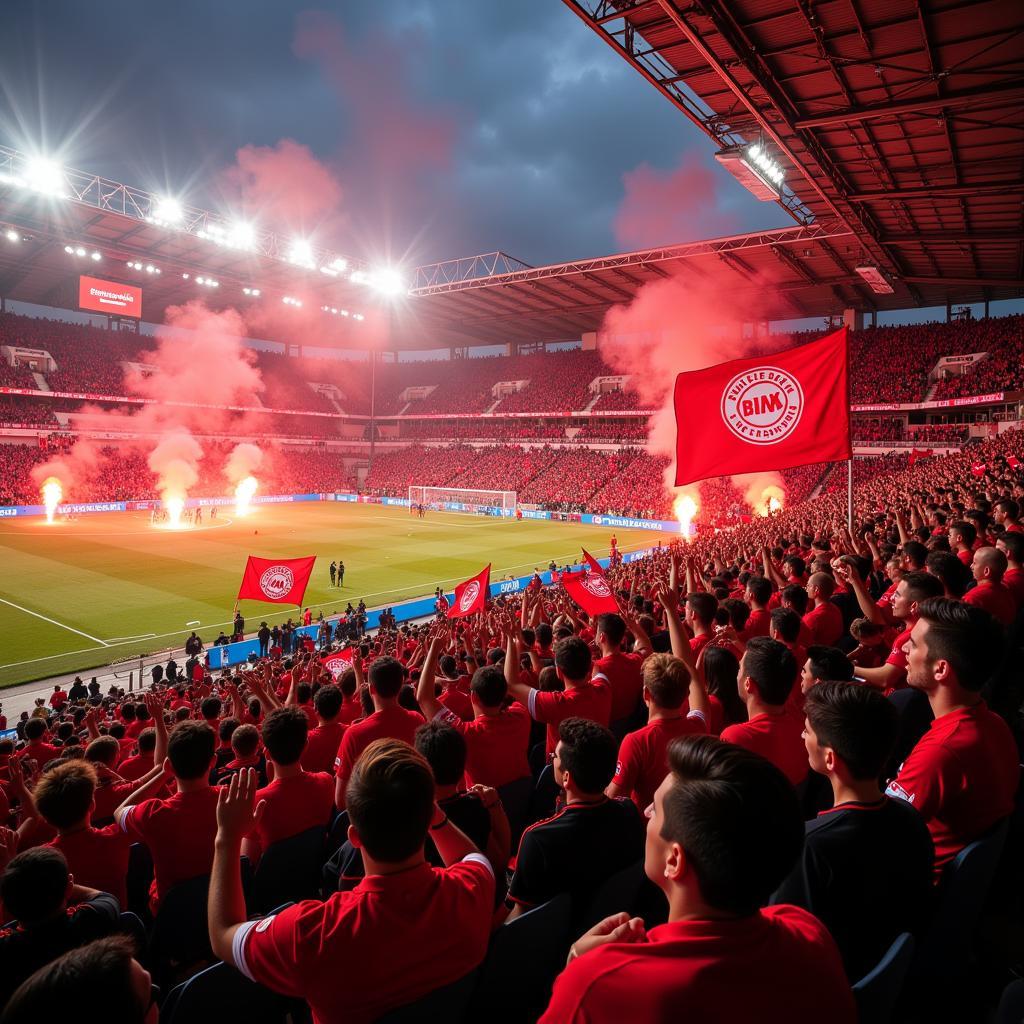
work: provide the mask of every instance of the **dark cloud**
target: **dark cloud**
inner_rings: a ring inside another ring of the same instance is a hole
[[[371,4],[324,3],[319,14],[286,0],[177,0],[167,3],[6,0],[0,46],[0,140],[15,146],[64,144],[67,163],[142,187],[183,189],[196,204],[217,207],[225,198],[216,186],[242,146],[272,146],[285,137],[296,140],[337,171],[343,186],[351,237],[328,240],[342,250],[405,254],[417,262],[501,249],[534,264],[617,251],[613,224],[625,194],[623,176],[643,163],[665,177],[683,165],[686,155],[709,164],[723,224],[759,228],[788,222],[776,206],[758,203],[713,163],[711,144],[557,0],[378,0]],[[342,45],[329,55],[296,41],[297,30],[310,22],[337,28]],[[682,242],[715,226],[714,218],[703,218],[690,235],[684,222],[672,224]],[[435,136],[446,133],[440,158]]]

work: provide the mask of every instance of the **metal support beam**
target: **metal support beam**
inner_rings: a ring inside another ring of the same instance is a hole
[[[846,198],[850,203],[863,203],[889,200],[922,199],[980,195],[994,193],[1024,191],[1024,179],[1019,178],[1001,181],[959,185],[925,185],[899,189],[854,193],[849,194]]]
[[[990,87],[942,96],[935,96],[914,100],[908,100],[861,107],[797,120],[794,127],[798,129],[810,129],[850,123],[857,123],[889,116],[896,117],[910,113],[943,109],[957,109],[990,103],[1005,106],[1010,105],[1019,100],[1024,101],[1024,86],[1015,84],[1002,87]]]

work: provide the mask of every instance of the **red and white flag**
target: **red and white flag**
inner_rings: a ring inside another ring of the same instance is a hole
[[[594,572],[587,574],[564,574],[560,581],[568,594],[584,611],[593,616],[608,612],[618,613],[618,603],[610,585],[603,572],[599,574]]]
[[[970,468],[973,475],[980,478],[985,475],[987,468],[987,463],[973,463]]]
[[[605,575],[605,571],[597,560],[585,549],[581,549],[586,563],[590,572],[603,576]]]
[[[272,603],[301,605],[314,564],[316,556],[292,559],[265,559],[249,555],[238,594],[239,600],[243,598]]]
[[[919,450],[914,447],[911,451],[909,459],[909,466],[912,467],[917,462],[923,459],[931,457],[933,454],[933,450]]]
[[[349,668],[351,667],[354,654],[354,648],[347,648],[341,651],[332,653],[326,656],[321,659],[321,665],[329,671],[335,680]]]
[[[845,327],[822,339],[770,355],[734,360],[695,371],[680,373],[675,380],[674,403],[677,428],[675,486],[680,486],[713,477],[779,469],[813,463],[847,460],[851,457],[848,382],[847,331]]]
[[[489,563],[479,574],[455,586],[454,599],[452,606],[448,611],[448,618],[464,617],[484,610],[489,593],[489,579],[491,566]]]

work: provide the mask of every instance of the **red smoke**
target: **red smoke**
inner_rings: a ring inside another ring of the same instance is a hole
[[[620,245],[629,250],[702,239],[729,234],[736,230],[735,219],[723,211],[717,196],[715,170],[699,157],[684,153],[679,167],[672,171],[661,171],[644,163],[623,175],[625,195],[614,220],[614,232]]]
[[[241,215],[270,230],[308,235],[336,232],[341,227],[342,185],[328,167],[316,159],[308,148],[290,139],[282,139],[273,147],[245,146],[237,151],[236,164],[224,173],[225,188],[237,201]],[[325,241],[328,247],[338,247]]]

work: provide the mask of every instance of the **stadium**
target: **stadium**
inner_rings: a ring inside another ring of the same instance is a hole
[[[211,60],[200,37],[181,66],[153,50],[151,82],[103,84],[61,58],[78,15],[65,0],[66,27],[41,26],[20,2],[0,59],[0,885],[0,1024],[55,1019],[72,1005],[86,1020],[200,1022],[229,1013],[257,1022],[734,1020],[875,1022],[1024,1021],[1024,891],[1020,772],[1024,735],[1024,28],[1009,0],[948,3],[530,0],[515,14],[484,4],[461,24],[445,1],[361,11],[254,12],[236,59]],[[478,58],[495,81],[505,59],[530,68],[543,50],[547,90],[487,99],[466,70]],[[496,227],[545,256],[527,263],[502,248],[438,260],[447,247],[496,237]],[[190,135],[163,80],[210,100]],[[60,145],[42,81],[67,105],[89,96]],[[142,13],[154,39],[197,28],[205,14],[188,2],[177,28]],[[117,52],[119,29],[80,25],[101,55]],[[171,153],[146,152],[120,120]]]

